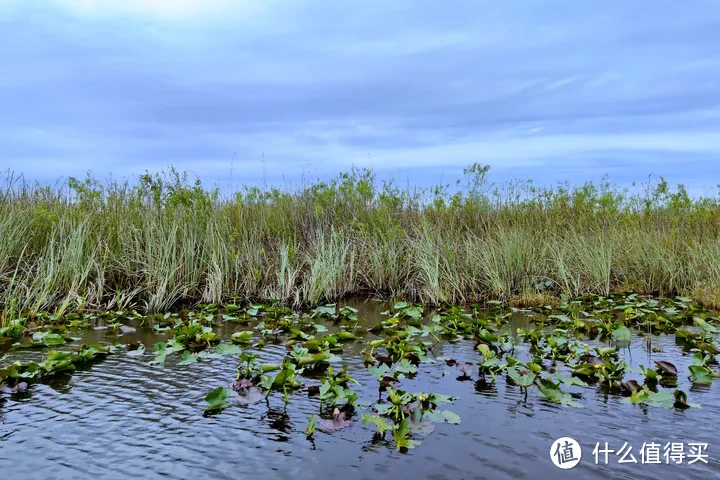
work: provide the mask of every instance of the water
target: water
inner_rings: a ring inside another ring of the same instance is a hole
[[[526,403],[518,387],[506,385],[503,379],[488,387],[455,378],[460,373],[441,364],[422,364],[415,379],[403,381],[401,387],[408,391],[436,392],[459,397],[454,405],[444,406],[463,417],[460,425],[439,424],[417,449],[405,454],[396,452],[391,442],[374,442],[374,427],[360,424],[361,409],[350,428],[329,434],[317,431],[312,442],[303,434],[310,415],[317,412],[317,401],[298,391],[285,409],[281,394],[272,394],[269,404],[235,405],[212,417],[203,417],[204,397],[211,388],[230,384],[235,377],[238,360],[233,356],[203,360],[193,365],[176,366],[177,355],[170,355],[164,367],[147,365],[152,356],[128,357],[122,351],[83,371],[58,376],[48,383],[33,384],[26,392],[12,395],[0,409],[0,470],[11,479],[48,479],[204,478],[307,479],[341,477],[346,480],[415,478],[433,480],[545,478],[720,478],[720,443],[714,442],[719,409],[718,386],[691,388],[682,377],[679,386],[702,408],[680,411],[631,405],[621,397],[601,394],[593,387],[583,389],[582,410],[550,404],[532,391]],[[657,442],[662,447],[671,442],[707,442],[709,463],[666,465],[641,465],[640,449],[644,442]],[[686,373],[689,358],[682,357],[671,336],[654,337],[664,353],[649,353],[640,336],[623,354],[632,366],[652,365],[654,360],[670,360]],[[367,374],[359,354],[363,344],[347,344],[342,360],[350,365],[350,374],[364,385],[355,388],[363,402],[372,403],[377,397],[376,381]],[[552,442],[563,435],[576,439],[584,450],[580,464],[571,470],[560,470],[552,464],[549,453]],[[165,337],[140,329],[119,337],[109,330],[85,332],[84,342],[143,341],[148,347]],[[592,451],[598,441],[618,451],[627,441],[638,464],[618,464],[619,457],[612,454],[608,465],[596,464]],[[434,354],[464,361],[479,361],[471,342],[438,345]],[[261,361],[279,363],[286,352],[281,344],[263,347]],[[376,321],[380,307],[374,303],[360,304],[362,316]],[[12,358],[36,357],[42,352],[14,352]],[[527,326],[526,317],[514,316],[512,327]],[[235,326],[225,325],[223,334],[228,335]],[[307,386],[315,381],[304,379]]]

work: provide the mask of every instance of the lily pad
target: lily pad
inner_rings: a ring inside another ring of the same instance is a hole
[[[434,422],[438,423],[461,424],[461,417],[455,413],[448,410],[434,410],[430,411],[425,411],[422,418]]]
[[[620,326],[612,331],[612,338],[615,342],[622,343],[631,343],[632,335],[629,329],[625,326]]]
[[[248,344],[252,342],[253,335],[253,331],[240,331],[232,334],[231,337],[231,341],[235,343],[242,344]]]
[[[132,356],[132,357],[136,356],[138,357],[144,355],[144,354],[146,350],[145,346],[143,344],[139,344],[136,349],[133,350],[129,350],[126,355],[128,356]]]
[[[218,387],[210,392],[206,395],[205,400],[208,404],[205,409],[205,412],[209,413],[213,412],[217,412],[225,408],[231,404],[227,400],[232,394],[232,390],[225,387]]]
[[[560,389],[560,387],[548,379],[541,379],[537,386],[539,392],[546,398],[552,402],[560,404],[564,406],[571,406],[577,408],[582,408],[582,405],[574,401],[570,394]]]
[[[673,376],[677,376],[678,372],[677,367],[673,364],[669,362],[665,361],[655,361],[655,364],[661,372],[662,375]]]
[[[179,362],[178,363],[179,366],[182,366],[192,364],[197,362],[198,358],[198,354],[192,353],[188,351],[184,351]]]
[[[376,426],[378,430],[381,435],[387,431],[393,429],[393,425],[385,420],[379,416],[367,414],[363,414],[362,419],[362,424],[371,424]]]
[[[715,377],[718,374],[713,374],[712,370],[707,367],[699,365],[689,365],[690,375],[690,379],[693,383],[703,385],[707,385],[712,383],[714,375]]]
[[[220,355],[238,355],[243,352],[237,345],[227,344],[221,344],[216,345],[216,352]]]

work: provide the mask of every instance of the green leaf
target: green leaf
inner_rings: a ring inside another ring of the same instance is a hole
[[[377,426],[378,432],[382,435],[387,431],[393,429],[393,425],[389,423],[382,418],[378,416],[372,415],[365,413],[362,417],[362,424],[371,424]]]
[[[382,415],[386,415],[391,412],[393,408],[394,408],[392,404],[375,404],[375,406],[374,407],[378,414]]]
[[[704,331],[708,333],[717,333],[717,328],[708,323],[703,319],[700,317],[696,316],[692,318],[694,322],[700,328]]]
[[[402,422],[393,429],[393,437],[396,443],[397,450],[406,449],[411,449],[417,447],[421,442],[410,439],[410,436],[412,432],[410,425],[409,419],[405,418]]]
[[[564,406],[569,406],[577,408],[582,408],[582,405],[572,400],[572,396],[568,393],[561,390],[559,386],[547,379],[541,379],[537,386],[539,392],[549,400],[555,403],[558,403]]]
[[[188,351],[184,351],[179,362],[178,363],[179,366],[182,366],[191,364],[196,363],[198,358],[198,354],[195,354]]]
[[[698,384],[711,384],[714,376],[713,372],[707,367],[698,365],[690,365],[689,368],[691,374],[690,379],[693,383]]]
[[[343,342],[352,341],[356,339],[355,335],[350,332],[344,330],[338,332],[334,335],[337,339],[339,341]]]
[[[632,335],[629,329],[625,326],[620,326],[614,330],[613,329],[612,336],[613,340],[617,342],[626,343],[631,341]]]
[[[672,408],[675,402],[673,395],[666,390],[660,390],[657,392],[653,392],[645,385],[642,390],[635,391],[631,394],[630,401],[634,404],[641,403],[650,406],[657,406],[665,408]]]
[[[368,366],[368,372],[372,375],[379,380],[386,376],[388,376],[390,372],[390,368],[384,363],[382,363],[378,366]]]
[[[235,343],[242,344],[247,344],[251,343],[253,335],[253,331],[240,331],[232,334],[231,337],[231,341]]]
[[[218,387],[210,392],[206,395],[205,400],[208,404],[205,409],[206,412],[214,412],[219,411],[231,404],[227,400],[232,394],[232,390],[225,387]]]
[[[227,344],[218,344],[216,347],[216,352],[221,355],[238,355],[243,352],[237,345]]]
[[[306,427],[305,433],[307,436],[311,436],[316,428],[317,426],[317,418],[314,414],[309,417],[308,423]]]
[[[402,359],[395,367],[396,371],[401,373],[408,374],[417,373],[417,367],[411,363],[408,359]]]
[[[129,351],[128,351],[126,355],[135,357],[136,356],[141,356],[145,353],[146,349],[144,345],[140,344],[137,349]]]
[[[656,371],[650,368],[646,368],[644,365],[640,365],[640,368],[645,377],[648,381],[657,381],[660,376],[660,374]]]
[[[507,374],[518,386],[527,388],[531,386],[536,378],[536,374],[532,372],[527,373],[524,375],[520,375],[516,369],[511,367],[507,369]]]
[[[460,416],[451,411],[445,410],[440,411],[435,410],[431,411],[425,411],[422,418],[438,423],[460,424],[461,420]]]

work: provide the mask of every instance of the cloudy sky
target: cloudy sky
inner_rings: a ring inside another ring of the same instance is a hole
[[[715,193],[720,173],[720,3],[712,1],[581,1],[377,0],[331,2],[325,0],[0,0],[0,168],[45,181],[92,171],[97,176],[124,177],[173,165],[218,184],[297,182],[304,177],[328,177],[355,165],[373,167],[379,176],[420,183],[456,178],[464,166],[476,161],[490,164],[493,179],[531,178],[540,183],[599,179],[603,174],[620,183],[646,180],[651,173],[688,186],[694,193]]]

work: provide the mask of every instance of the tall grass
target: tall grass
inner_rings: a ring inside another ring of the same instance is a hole
[[[644,191],[632,193],[605,182],[574,187],[535,188],[531,182],[512,182],[501,186],[487,183],[488,167],[474,165],[465,170],[465,179],[452,192],[448,184],[428,189],[402,190],[390,183],[379,184],[370,170],[354,170],[328,182],[319,182],[296,189],[260,189],[253,186],[224,197],[172,169],[167,174],[141,175],[136,183],[72,179],[56,186],[30,185],[11,177],[0,191],[0,309],[4,320],[20,314],[83,309],[136,308],[154,313],[190,303],[275,299],[291,305],[316,304],[351,294],[398,297],[432,303],[468,302],[492,298],[521,303],[565,293],[574,296],[629,288],[641,293],[692,296],[709,306],[720,307],[720,197],[691,198],[682,186],[671,188],[663,179],[647,185]]]

